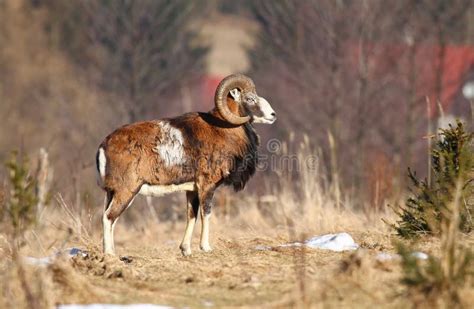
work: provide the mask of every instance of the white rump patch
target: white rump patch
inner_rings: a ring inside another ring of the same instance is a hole
[[[104,149],[101,147],[99,148],[98,163],[98,168],[101,180],[104,181],[106,173],[106,158]]]
[[[165,166],[171,166],[176,165],[183,164],[185,160],[185,155],[183,146],[184,142],[183,138],[182,133],[179,129],[172,127],[168,122],[164,121],[160,121],[159,124],[161,128],[161,138],[156,147],[158,153],[164,162]]]
[[[152,196],[159,197],[170,193],[182,191],[194,191],[196,190],[195,183],[193,182],[186,182],[188,183],[184,183],[176,185],[148,185],[146,184],[142,185],[141,190],[140,188],[139,194],[147,196]]]

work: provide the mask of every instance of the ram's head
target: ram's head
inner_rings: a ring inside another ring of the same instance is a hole
[[[228,122],[236,125],[240,125],[247,122],[272,124],[276,119],[276,114],[267,100],[257,95],[255,85],[250,78],[242,74],[234,74],[223,79],[218,86],[216,90],[215,101],[216,107],[221,116]],[[239,115],[232,112],[229,108],[226,100],[229,95],[239,106]]]

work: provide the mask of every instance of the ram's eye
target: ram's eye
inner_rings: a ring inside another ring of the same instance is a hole
[[[250,95],[249,94],[246,98],[246,101],[248,105],[252,106],[256,104],[257,102],[256,98],[254,96]]]

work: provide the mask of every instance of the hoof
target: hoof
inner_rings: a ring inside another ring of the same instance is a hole
[[[208,245],[201,245],[200,248],[202,251],[207,253],[212,251],[212,248]]]
[[[180,248],[182,255],[186,257],[186,256],[190,256],[192,252],[190,246],[181,245]]]

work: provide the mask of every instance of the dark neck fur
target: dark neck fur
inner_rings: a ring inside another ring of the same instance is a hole
[[[233,186],[235,191],[239,191],[243,189],[248,181],[255,173],[258,161],[258,147],[260,143],[259,137],[250,123],[247,123],[242,126],[245,132],[248,142],[247,142],[245,154],[242,156],[234,156],[234,166],[232,170],[229,175],[222,180],[222,183],[226,185]]]

